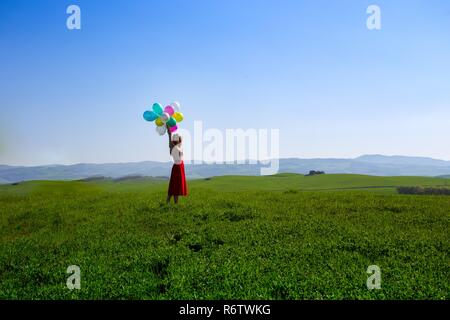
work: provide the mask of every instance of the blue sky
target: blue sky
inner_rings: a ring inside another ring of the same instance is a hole
[[[400,1],[201,0],[129,1],[37,1],[1,0],[0,9],[0,164],[27,165],[58,163],[143,161],[147,160],[168,161],[167,142],[155,133],[153,124],[143,121],[142,112],[156,101],[166,104],[174,100],[180,101],[185,117],[183,128],[192,129],[194,120],[201,120],[205,129],[250,128],[280,128],[280,157],[352,157],[369,153],[427,156],[450,160],[450,3],[444,0]],[[370,32],[366,27],[366,9],[371,3],[381,6],[382,30]],[[68,30],[66,8],[73,3],[81,7],[81,30]]]

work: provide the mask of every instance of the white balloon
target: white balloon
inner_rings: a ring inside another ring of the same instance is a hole
[[[179,102],[175,101],[170,104],[173,108],[175,112],[179,112],[180,110],[180,106]]]
[[[170,115],[168,113],[164,112],[161,116],[160,118],[163,123],[165,123],[170,119]]]
[[[162,136],[163,135],[166,133],[166,126],[158,126],[157,125],[156,130],[158,133],[158,134]]]

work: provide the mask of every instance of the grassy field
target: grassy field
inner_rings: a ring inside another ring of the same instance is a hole
[[[147,180],[115,182],[65,182],[39,181],[0,186],[0,299],[448,299],[450,291],[450,196],[397,195],[396,186],[449,186],[450,179],[411,177],[374,177],[358,175],[326,175],[306,177],[290,173],[267,177],[217,177],[207,180],[189,181],[190,195],[177,206],[164,204],[167,182]],[[81,269],[81,290],[69,290],[66,286],[68,265],[78,265]],[[378,265],[381,269],[381,290],[367,290],[368,265]]]

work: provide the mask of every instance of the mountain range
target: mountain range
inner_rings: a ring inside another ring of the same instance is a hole
[[[450,161],[421,157],[371,155],[365,155],[352,159],[326,158],[305,159],[295,158],[279,159],[279,173],[287,172],[305,174],[312,170],[319,170],[328,173],[346,173],[385,176],[450,176]],[[129,176],[142,176],[165,177],[169,176],[172,162],[163,162],[145,161],[143,162],[91,164],[55,165],[33,166],[32,167],[0,165],[0,183],[4,184],[30,180],[75,180],[96,177],[102,177],[119,178]],[[186,164],[186,174],[188,178],[204,178],[223,175],[259,175],[262,165],[258,164]]]

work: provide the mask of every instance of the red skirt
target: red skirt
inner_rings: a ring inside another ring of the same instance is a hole
[[[186,196],[188,193],[185,175],[184,163],[182,161],[181,164],[174,164],[172,168],[171,174],[168,191],[168,195],[177,196]]]

